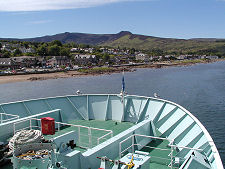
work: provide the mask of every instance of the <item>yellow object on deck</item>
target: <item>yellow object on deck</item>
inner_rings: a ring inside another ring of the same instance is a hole
[[[135,164],[134,165],[133,160],[134,156],[132,155],[131,161],[127,164],[125,164],[129,167],[127,168],[129,169],[133,168]]]

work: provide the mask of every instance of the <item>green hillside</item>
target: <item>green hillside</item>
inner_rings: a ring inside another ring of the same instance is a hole
[[[213,54],[224,55],[225,53],[225,41],[213,39],[189,39],[191,40],[179,39],[162,38],[154,37],[149,37],[141,35],[136,35],[128,34],[124,36],[112,41],[108,41],[100,45],[113,47],[128,48],[133,48],[137,49],[150,51],[156,49],[162,50],[163,51],[167,53],[191,53],[197,53],[202,54],[211,52]]]

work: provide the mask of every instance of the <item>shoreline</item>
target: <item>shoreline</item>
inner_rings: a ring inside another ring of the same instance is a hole
[[[136,65],[131,66],[127,66],[114,68],[111,68],[101,71],[102,70],[94,71],[89,70],[85,72],[77,71],[58,72],[54,73],[36,74],[19,75],[1,76],[0,77],[0,84],[14,83],[16,82],[35,81],[47,80],[52,79],[64,78],[68,78],[75,77],[73,78],[79,77],[90,76],[109,75],[115,73],[121,73],[122,71],[129,72],[135,71],[135,69],[140,68],[148,68],[153,69],[162,68],[175,67],[190,66],[198,64],[205,64],[215,62],[224,61],[225,59],[218,59],[216,60],[208,61],[202,60],[184,61],[164,62],[158,62],[151,64],[135,66]]]

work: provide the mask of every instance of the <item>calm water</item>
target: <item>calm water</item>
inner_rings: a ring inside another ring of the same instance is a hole
[[[126,91],[130,94],[152,96],[156,91],[162,98],[173,101],[181,105],[190,111],[199,119],[209,132],[214,140],[219,151],[224,164],[225,164],[225,86],[225,61],[221,62],[206,64],[202,64],[186,67],[178,67],[158,69],[139,69],[135,72],[125,73]],[[63,79],[55,79],[43,81],[29,82],[23,82],[0,85],[0,103],[14,101],[44,97],[74,94],[78,89],[84,93],[119,93],[121,89],[121,74],[114,74],[112,75],[107,75],[90,77],[86,77]]]

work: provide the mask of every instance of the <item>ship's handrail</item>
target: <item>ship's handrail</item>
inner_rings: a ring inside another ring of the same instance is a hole
[[[83,148],[91,148],[95,146],[97,146],[95,145],[93,145],[92,138],[96,138],[97,142],[97,145],[99,144],[100,144],[100,140],[105,139],[105,140],[107,139],[106,137],[110,135],[111,139],[113,136],[113,131],[111,130],[97,128],[85,126],[72,124],[67,123],[59,122],[56,121],[55,123],[57,126],[57,131],[60,131],[60,127],[62,126],[66,126],[77,127],[78,129],[78,145]],[[40,122],[40,126],[34,126],[32,122],[32,120],[41,122],[41,119],[35,118],[28,118],[30,119],[25,119],[21,121],[14,123],[14,134],[18,131],[25,129],[31,129],[35,128],[36,129],[41,130],[41,124]],[[22,128],[18,130],[17,131],[15,125],[19,123],[23,123],[27,121],[29,121],[29,126]],[[92,134],[92,130],[101,131],[107,132],[107,133],[99,137],[94,137]],[[88,137],[88,143],[87,143],[81,142],[81,134],[82,136],[86,136]],[[82,134],[80,130],[82,128],[87,129],[87,135],[86,134]],[[81,144],[82,143],[82,147]],[[86,145],[83,145],[84,144]]]
[[[97,139],[97,144],[99,144],[101,139],[107,139],[105,137],[109,135],[111,135],[111,139],[113,136],[113,131],[110,132],[102,136]]]
[[[119,158],[122,158],[123,154],[124,153],[131,149],[132,153],[135,153],[135,146],[139,146],[143,148],[146,147],[152,149],[154,149],[162,151],[168,151],[171,153],[167,156],[171,158],[166,158],[155,156],[150,156],[153,157],[158,158],[164,160],[168,160],[170,163],[169,162],[168,167],[172,168],[176,168],[176,167],[172,165],[175,163],[175,160],[177,157],[173,155],[173,151],[177,148],[181,148],[190,150],[194,150],[202,152],[203,151],[202,149],[194,148],[183,146],[179,146],[174,144],[174,140],[173,140],[166,138],[152,136],[136,134],[133,134],[125,139],[119,143]],[[147,138],[152,139],[166,140],[169,141],[168,147],[170,147],[170,149],[165,149],[157,147],[149,146],[136,143],[135,145],[135,137],[143,137]],[[129,140],[130,138],[131,140],[131,145],[122,150],[122,144]],[[177,163],[181,163],[185,161],[185,159],[180,157],[179,158],[179,162]]]
[[[9,114],[5,113],[0,113],[0,124],[10,121],[17,119],[19,119],[20,116],[18,115]],[[7,119],[3,119],[3,115],[7,117]],[[10,118],[8,118],[8,116],[13,116]]]
[[[201,129],[204,133],[205,137],[206,137],[209,144],[212,150],[212,152],[214,153],[213,157],[214,156],[216,162],[216,166],[219,168],[224,169],[223,164],[218,151],[216,146],[212,138],[209,133],[199,120],[191,113],[186,109],[180,105],[171,101],[165,100],[165,99],[150,97],[145,96],[129,95],[129,97],[135,97],[149,99],[160,101],[164,102],[169,103],[178,107],[179,108],[191,117],[195,122]]]
[[[111,130],[97,128],[85,126],[72,124],[59,122],[55,122],[58,126],[58,132],[60,129],[60,125],[68,126],[77,127],[78,127],[78,139],[79,144],[81,143],[80,139],[80,135],[82,135],[80,131],[80,128],[84,128],[88,129],[88,135],[89,143],[88,147],[83,147],[86,148],[91,148],[93,147],[92,142],[92,137],[93,137],[91,133],[92,133],[91,130],[103,131],[107,132],[109,132],[104,135],[100,137],[96,137],[97,139],[97,145],[101,142],[99,141],[106,138],[104,137],[108,137],[106,136],[111,135],[111,139],[113,136],[113,131]],[[37,119],[35,120],[39,120],[41,119]]]
[[[31,129],[32,125],[32,119],[37,119],[34,117],[37,117],[49,114],[51,113],[60,112],[60,109],[57,109],[53,110],[46,112],[41,113],[30,116],[27,118],[18,119],[17,121],[13,122],[13,132],[15,135],[16,131],[19,131],[23,129],[27,128],[29,127],[25,127],[21,129],[17,130],[16,129],[16,124],[17,124],[28,121],[30,120],[30,124],[29,128]]]

